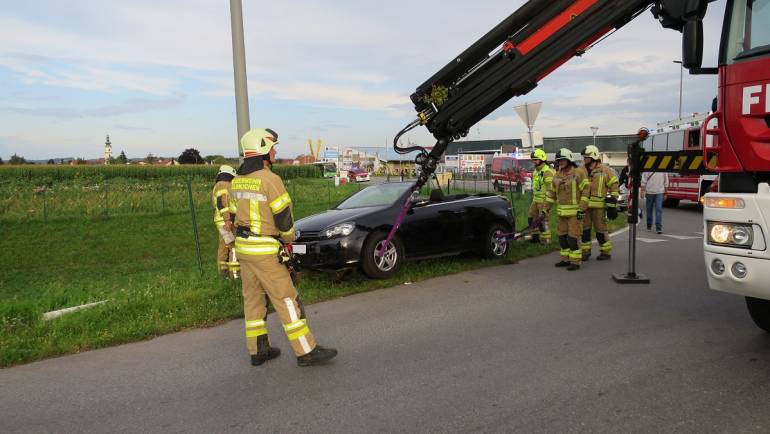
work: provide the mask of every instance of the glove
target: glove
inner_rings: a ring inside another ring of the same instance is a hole
[[[582,209],[578,209],[577,214],[577,219],[582,221],[584,219],[586,212],[586,211]]]
[[[605,201],[607,208],[607,217],[609,220],[613,220],[618,217],[617,202],[617,198],[609,195],[605,197]]]
[[[543,208],[545,209],[541,209],[540,214],[541,217],[545,219],[547,219],[549,214],[550,210]]]

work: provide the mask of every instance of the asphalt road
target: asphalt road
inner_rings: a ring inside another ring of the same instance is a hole
[[[218,327],[175,334],[148,341],[39,362],[0,371],[0,432],[482,432],[770,432],[770,336],[753,326],[740,297],[711,291],[706,288],[700,242],[700,214],[694,210],[666,210],[666,236],[641,232],[639,269],[653,278],[650,285],[618,286],[610,280],[611,273],[625,270],[626,233],[615,237],[616,255],[611,263],[588,262],[579,273],[554,269],[555,255],[339,299],[310,307],[310,324],[322,344],[337,346],[341,354],[331,366],[298,369],[274,316],[270,318],[275,343],[285,351],[282,357],[258,369],[250,366],[244,349],[242,320]]]

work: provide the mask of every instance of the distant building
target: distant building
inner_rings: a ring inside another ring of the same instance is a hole
[[[110,164],[110,161],[112,157],[112,148],[110,138],[107,134],[104,150],[103,164]]]

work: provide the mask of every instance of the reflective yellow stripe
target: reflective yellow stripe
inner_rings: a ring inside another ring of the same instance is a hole
[[[294,228],[292,228],[288,231],[284,232],[279,232],[280,237],[289,238],[294,236],[295,232]]]
[[[571,184],[572,190],[572,204],[575,205],[578,203],[577,200],[577,185],[575,181],[573,180]]]
[[[214,197],[217,198],[222,196],[228,193],[228,190],[226,189],[220,189],[222,190],[218,190],[214,193]]]
[[[615,176],[613,176],[608,182],[607,184],[608,188],[612,185],[619,182],[618,178]]]
[[[270,246],[274,245],[278,246],[281,243],[273,237],[261,237],[253,236],[247,238],[239,237],[236,239],[236,243],[247,246],[253,247],[259,245],[266,245]]]
[[[276,254],[280,251],[278,246],[273,247],[271,246],[259,247],[245,246],[241,245],[236,241],[235,249],[236,253],[240,254],[253,255],[267,255]]]
[[[581,202],[589,202],[590,204],[590,201],[588,197],[584,196],[581,197]]]
[[[251,320],[249,321],[245,321],[245,325],[247,328],[264,327],[266,323],[264,320]]]
[[[261,232],[261,220],[259,210],[259,202],[255,199],[251,199],[249,202],[250,224],[250,228],[251,232],[258,234]]]
[[[291,203],[291,199],[287,191],[271,202],[269,205],[273,213],[276,214],[278,213]]]
[[[289,324],[283,325],[284,329],[287,333],[291,331],[307,325],[305,319],[302,319],[295,322]]]
[[[583,190],[590,184],[588,180],[589,179],[584,179],[580,184],[580,189]]]
[[[607,253],[611,251],[612,249],[612,242],[610,241],[608,241],[606,242],[600,246],[600,250],[603,252]]]
[[[287,336],[289,340],[295,340],[301,337],[307,335],[310,331],[306,324],[305,326],[303,323],[303,327],[302,327],[298,330],[296,332],[290,333],[287,331]]]
[[[604,181],[604,175],[600,174],[598,177],[597,187],[597,191],[596,196],[603,197]]]
[[[245,334],[247,338],[251,338],[256,337],[267,334],[267,330],[265,329],[261,329],[259,330],[246,330]]]

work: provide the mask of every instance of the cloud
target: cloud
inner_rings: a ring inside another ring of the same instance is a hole
[[[155,100],[138,98],[127,100],[118,104],[102,106],[90,109],[78,109],[62,107],[26,107],[0,106],[0,111],[10,112],[29,116],[54,118],[65,120],[84,118],[101,118],[118,116],[127,114],[140,113],[155,110],[172,108],[182,104],[186,97],[182,95],[178,95],[171,98]]]
[[[116,124],[111,127],[116,130],[128,131],[145,132],[151,132],[155,130],[153,128],[145,127],[140,127],[120,124]]]

